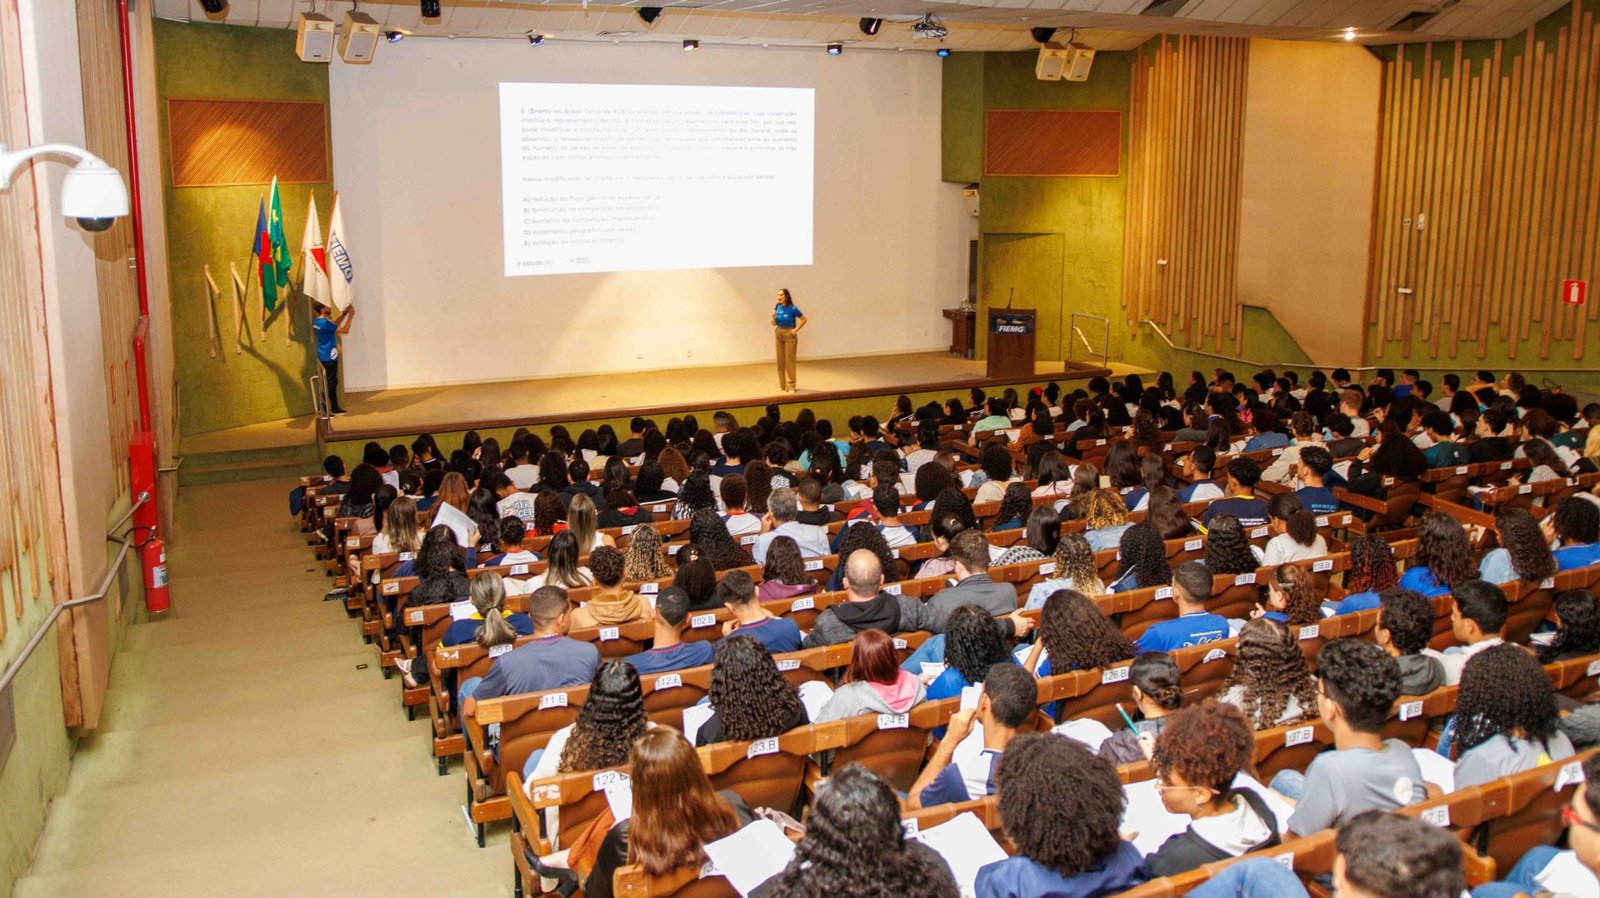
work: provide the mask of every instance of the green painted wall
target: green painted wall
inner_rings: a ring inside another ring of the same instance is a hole
[[[181,434],[193,434],[310,413],[311,407],[307,379],[314,366],[304,299],[293,302],[294,342],[285,340],[286,312],[283,306],[271,319],[263,337],[253,287],[241,351],[236,351],[235,316],[228,266],[233,261],[245,279],[258,206],[269,185],[173,188],[171,184],[166,109],[169,98],[196,98],[328,101],[328,67],[300,62],[294,55],[295,32],[212,24],[181,24],[158,19],[154,22],[168,244]],[[292,253],[297,255],[309,196],[314,193],[324,224],[333,204],[331,183],[280,185],[286,235]],[[215,302],[220,347],[215,358],[210,356],[203,270],[207,264],[222,294]]]

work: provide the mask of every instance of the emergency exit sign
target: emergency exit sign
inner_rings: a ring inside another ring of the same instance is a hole
[[[1565,280],[1562,285],[1561,294],[1561,300],[1564,304],[1573,305],[1584,305],[1586,301],[1586,282],[1582,280]]]

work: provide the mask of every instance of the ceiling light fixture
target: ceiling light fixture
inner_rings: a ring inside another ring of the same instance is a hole
[[[936,55],[941,58],[947,58],[950,56],[952,51],[947,47],[941,47],[936,50]]]
[[[827,43],[826,50],[827,54],[831,56],[838,56],[842,54],[843,47],[842,43]]]
[[[683,50],[688,51],[695,51],[699,49],[699,41],[694,39],[685,39],[682,43]]]
[[[537,47],[542,45],[546,39],[544,35],[534,32],[528,32],[526,36],[528,41],[531,46]]]
[[[1357,37],[1357,32],[1354,27],[1350,27],[1345,30],[1343,37],[1347,41],[1354,41]]]
[[[876,35],[880,30],[883,20],[882,18],[866,17],[859,18],[858,27],[862,34],[870,36]]]
[[[440,0],[420,0],[420,12],[422,17],[428,19],[437,19],[441,17],[441,5]]]

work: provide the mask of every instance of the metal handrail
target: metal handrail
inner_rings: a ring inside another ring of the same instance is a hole
[[[108,541],[119,543],[120,547],[95,593],[55,605],[19,654],[0,677],[0,692],[4,692],[64,610],[92,604],[105,598],[112,581],[121,569],[127,555],[133,544],[133,533],[142,528],[136,527],[120,537],[107,536]],[[151,499],[149,492],[141,492],[125,515],[109,529],[115,531],[128,521],[137,510]]]

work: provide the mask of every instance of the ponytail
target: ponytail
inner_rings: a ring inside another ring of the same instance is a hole
[[[505,618],[503,611],[505,596],[503,580],[499,574],[491,571],[480,574],[472,579],[470,597],[476,610],[484,620],[475,637],[476,643],[485,648],[513,642],[518,634]]]
[[[1316,526],[1315,517],[1305,509],[1297,497],[1290,493],[1283,493],[1273,497],[1269,505],[1269,513],[1273,518],[1284,521],[1289,536],[1299,545],[1310,546],[1316,538]]]

